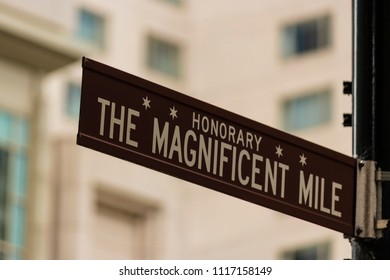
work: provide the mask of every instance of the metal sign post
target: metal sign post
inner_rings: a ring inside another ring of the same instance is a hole
[[[353,123],[353,153],[359,159],[363,176],[358,181],[357,198],[357,206],[365,210],[357,208],[357,224],[362,225],[357,229],[356,236],[351,239],[353,259],[390,259],[390,235],[388,224],[390,217],[390,188],[388,175],[390,170],[390,47],[390,1],[380,0],[353,0]]]

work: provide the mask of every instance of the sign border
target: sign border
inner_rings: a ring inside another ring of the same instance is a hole
[[[245,190],[227,182],[198,173],[174,164],[166,162],[103,140],[80,132],[80,125],[82,121],[82,115],[81,108],[85,107],[83,95],[82,94],[80,109],[79,130],[77,136],[77,144],[101,152],[129,161],[123,150],[132,154],[131,161],[142,166],[179,178],[185,178],[185,180],[219,192],[245,200],[270,209],[338,231],[352,236],[354,232],[354,218],[351,224],[339,220],[320,213],[314,212],[254,191],[249,188]],[[203,111],[217,116],[223,120],[254,131],[259,131],[264,135],[273,138],[278,138],[291,145],[308,151],[312,153],[346,165],[355,170],[354,173],[356,175],[357,161],[353,158],[311,142],[271,127],[189,96],[155,83],[85,57],[82,58],[82,67],[136,87],[171,100],[177,103],[181,103],[188,107],[192,107],[199,111]],[[352,191],[353,195],[352,201],[355,206],[355,199],[356,191],[354,187]],[[275,207],[274,200],[279,204],[284,204],[286,208]],[[307,217],[302,217],[299,213],[306,212]],[[210,178],[216,183],[210,187]],[[356,186],[356,177],[355,175],[352,185]],[[259,196],[263,198],[260,205],[258,199]],[[355,207],[353,208],[353,217],[355,217]],[[82,83],[82,92],[84,92],[84,83]],[[333,225],[328,225],[328,221],[332,221]],[[193,172],[197,175],[193,177]],[[230,186],[227,190],[226,185]],[[317,222],[313,222],[314,218]]]

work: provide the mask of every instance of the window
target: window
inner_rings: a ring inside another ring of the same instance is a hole
[[[99,47],[103,47],[104,45],[105,22],[103,17],[85,9],[80,9],[78,15],[78,24],[76,32],[76,37],[84,41],[95,45]]]
[[[25,200],[27,180],[27,155],[26,157],[28,138],[28,124],[26,119],[14,115],[0,109],[0,259],[20,259],[22,256],[22,251],[24,244],[25,206]]]
[[[93,219],[96,230],[91,237],[91,241],[93,245],[92,259],[150,259],[155,258],[158,254],[158,220],[158,215],[159,209],[154,203],[141,198],[132,197],[125,193],[115,193],[99,187],[96,193],[97,197],[96,210],[95,215]]]
[[[82,88],[78,85],[73,83],[69,83],[67,86],[66,97],[65,104],[65,108],[66,114],[70,117],[74,119],[78,119],[80,107],[81,89]]]
[[[285,101],[283,105],[283,115],[284,129],[288,131],[293,131],[305,129],[327,123],[331,120],[331,96],[328,90],[317,92],[309,94]]]
[[[178,6],[182,4],[183,0],[161,0],[159,1],[164,1],[174,5],[177,5]]]
[[[292,250],[285,251],[282,255],[282,259],[291,260],[324,260],[329,259],[330,255],[329,257],[330,252],[329,247],[330,247],[328,243],[323,243],[325,244],[320,244]]]
[[[169,76],[176,78],[180,77],[180,59],[181,53],[179,47],[171,43],[164,40],[161,40],[150,35],[147,39],[147,64],[150,69],[156,70]]]
[[[294,55],[299,55],[328,47],[330,44],[330,33],[331,21],[329,16],[325,16],[323,17],[285,26],[282,32],[283,42],[283,56],[288,57]]]

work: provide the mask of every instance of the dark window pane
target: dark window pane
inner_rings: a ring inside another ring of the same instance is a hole
[[[282,257],[283,259],[292,260],[322,260],[329,259],[330,255],[329,257],[330,252],[329,247],[330,247],[328,243],[323,243],[325,244],[321,244],[302,248],[299,248],[295,250],[291,250],[284,252]]]
[[[283,106],[283,110],[284,130],[292,131],[309,128],[329,122],[331,119],[331,94],[327,91],[309,94],[285,101]]]
[[[296,54],[301,54],[320,49],[328,47],[330,44],[330,17],[328,16],[323,17],[286,26],[283,29],[282,35],[283,37],[283,50],[284,56],[290,56]]]
[[[152,37],[148,37],[147,58],[147,63],[150,68],[176,78],[180,76],[180,49],[174,44]]]
[[[0,112],[0,143],[8,143],[11,139],[11,117],[7,112],[1,111]]]
[[[9,158],[9,152],[3,149],[0,149],[0,240],[5,240],[6,236],[6,220],[7,198],[7,194],[8,172],[9,166],[8,167]]]
[[[66,97],[66,101],[65,106],[66,114],[72,118],[77,119],[79,115],[80,106],[81,90],[80,86],[72,83],[69,83],[67,88]]]
[[[0,133],[4,141],[0,141],[0,242],[0,259],[20,259],[24,241],[25,229],[25,198],[27,182],[27,160],[26,151],[29,141],[29,124],[27,119],[13,114],[10,112],[0,111]]]
[[[170,3],[178,6],[182,4],[183,0],[160,0],[162,1]]]
[[[104,47],[104,29],[105,27],[104,18],[98,15],[97,15],[90,11],[83,9],[79,10],[78,28],[76,34],[77,37],[82,40],[95,45],[99,47]]]

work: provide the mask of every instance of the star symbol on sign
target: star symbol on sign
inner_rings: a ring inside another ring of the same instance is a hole
[[[177,114],[178,111],[176,109],[174,105],[171,109],[170,107],[170,116],[172,117],[172,121],[173,119],[178,117]]]
[[[141,105],[145,107],[145,110],[147,110],[147,109],[152,107],[150,105],[151,101],[148,97],[147,95],[145,98],[141,98],[143,99],[143,104]]]
[[[298,156],[300,157],[300,159],[299,163],[301,163],[303,168],[304,165],[307,165],[307,161],[306,163],[307,158],[305,156],[303,152],[302,155]]]
[[[283,150],[280,146],[280,145],[276,147],[275,146],[276,150],[275,155],[276,153],[279,159],[282,155],[283,157]]]

